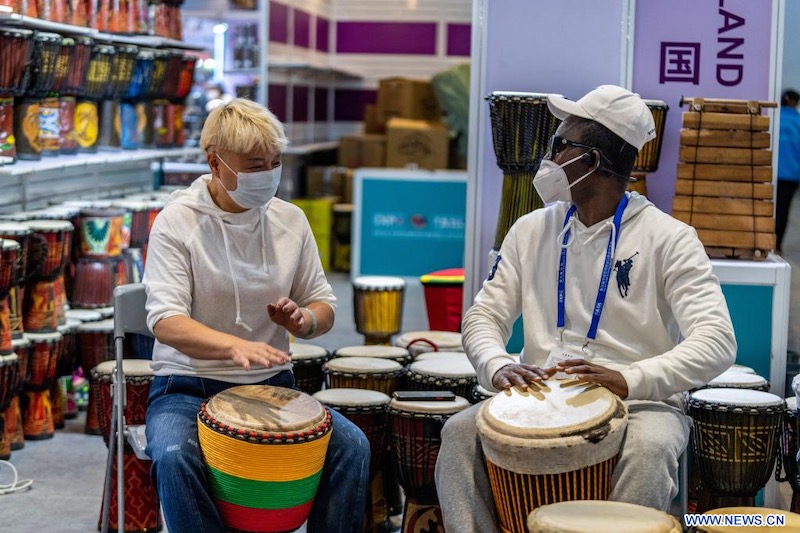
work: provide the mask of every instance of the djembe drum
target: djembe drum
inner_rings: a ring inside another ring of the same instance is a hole
[[[68,65],[66,73],[58,82],[55,89],[59,94],[59,140],[60,154],[76,154],[79,146],[75,126],[76,97],[83,91],[93,47],[93,40],[87,37],[74,37],[72,46],[66,48],[62,47],[62,57],[66,49],[70,53],[67,59]]]
[[[362,430],[370,443],[370,460],[369,477],[371,484],[370,496],[367,500],[366,519],[366,531],[381,530],[388,520],[386,501],[383,494],[383,477],[381,471],[386,456],[387,446],[388,424],[387,409],[391,398],[381,392],[363,389],[341,388],[332,388],[315,393],[314,398],[347,418]]]
[[[139,117],[144,115],[144,108],[139,104],[146,93],[153,72],[155,56],[154,50],[141,48],[138,53],[131,81],[120,105],[121,133],[120,143],[123,149],[138,149],[142,143],[145,124],[144,117],[141,121]]]
[[[396,362],[403,366],[407,365],[413,360],[407,349],[396,346],[374,345],[356,345],[352,346],[347,346],[339,348],[334,351],[333,357],[366,357],[391,360]]]
[[[395,361],[383,359],[364,357],[338,357],[330,360],[324,364],[322,368],[328,388],[350,388],[374,390],[391,396],[398,389],[403,371],[403,367]]]
[[[324,382],[324,376],[322,370],[323,365],[330,359],[330,353],[324,348],[313,344],[292,342],[289,350],[293,365],[293,371],[295,382],[295,386],[307,394],[313,394],[321,390]]]
[[[67,322],[63,307],[66,302],[66,294],[64,280],[64,270],[69,260],[73,227],[71,222],[63,220],[33,220],[22,223],[42,239],[33,240],[29,253],[34,262],[42,261],[36,277],[26,286],[23,313],[24,330],[30,332],[55,331],[58,326]]]
[[[100,105],[99,124],[99,134],[98,145],[101,150],[117,150],[121,148],[121,131],[120,102],[123,97],[127,95],[133,76],[137,60],[138,50],[137,46],[116,44],[111,69],[111,77],[105,91],[103,100]]]
[[[74,284],[70,301],[76,307],[86,309],[105,307],[113,305],[113,292],[116,287],[127,283],[129,278],[124,259],[120,257],[99,259],[85,257],[79,259],[75,266]]]
[[[143,103],[144,113],[143,146],[149,148],[155,147],[155,142],[156,136],[154,123],[155,121],[155,100],[161,100],[160,105],[164,104],[161,91],[166,79],[170,63],[171,53],[166,50],[155,50],[154,54],[153,67],[149,82],[143,96],[144,101]]]
[[[152,463],[138,458],[126,442],[123,454],[125,513],[124,522],[126,531],[159,531],[162,527],[160,518],[158,496],[149,474]],[[123,371],[125,378],[125,423],[129,425],[145,424],[148,394],[154,377],[148,361],[124,359],[123,364]],[[96,384],[96,394],[94,398],[100,431],[107,445],[111,437],[110,432],[112,416],[112,392],[116,360],[101,362],[92,371],[92,382]],[[116,461],[113,462],[111,478],[112,482],[108,522],[109,531],[115,531],[118,522]],[[102,518],[103,510],[101,505],[98,529],[102,529]]]
[[[184,55],[182,62],[182,67],[174,96],[171,102],[173,109],[172,113],[174,121],[174,139],[173,146],[178,147],[182,147],[185,141],[184,126],[185,101],[190,91],[194,81],[194,74],[198,58],[188,55]]]
[[[24,387],[24,396],[22,401],[23,421],[23,432],[26,440],[40,440],[52,438],[54,434],[54,426],[50,390],[56,378],[58,359],[61,349],[62,335],[56,331],[52,333],[27,333],[26,337],[31,343],[30,359],[27,364],[28,380]]]
[[[78,326],[78,342],[80,363],[84,373],[89,379],[89,398],[87,408],[87,414],[85,426],[85,433],[92,435],[100,435],[101,433],[98,419],[97,404],[94,398],[98,394],[97,385],[91,378],[93,369],[103,362],[113,360],[115,355],[114,336],[114,324],[113,319],[107,319],[94,322],[86,322]]]
[[[332,429],[331,415],[321,403],[305,393],[288,388],[254,385],[233,387],[215,395],[202,404],[198,417],[199,444],[207,469],[210,492],[225,525],[231,529],[255,532],[282,532],[295,530],[306,520],[318,488]]]
[[[409,332],[405,332],[395,338],[393,344],[407,349],[415,359],[421,354],[427,352],[445,351],[448,352],[464,352],[461,334],[456,332],[440,331],[413,331]]]
[[[422,533],[428,531],[439,531],[443,529],[443,525],[434,476],[436,462],[441,444],[441,430],[447,420],[453,415],[469,407],[469,402],[461,397],[456,397],[454,401],[403,401],[392,398],[389,407],[390,441],[391,456],[394,470],[406,496],[403,513],[402,533]]]
[[[646,174],[655,172],[658,168],[666,121],[666,116],[669,108],[665,102],[658,100],[643,100],[652,113],[655,124],[656,136],[654,139],[646,143],[639,152],[633,167],[631,177],[634,181],[630,183],[628,189],[636,191],[643,195],[647,195],[646,180]]]
[[[477,373],[465,354],[456,354],[449,356],[439,356],[424,360],[411,363],[406,372],[407,385],[410,390],[448,390],[461,397],[470,398],[474,387],[477,383]]]
[[[783,531],[789,532],[800,531],[800,514],[779,509],[774,509],[762,507],[740,506],[742,507],[728,507],[713,509],[702,514],[707,515],[722,515],[717,524],[705,525],[696,528],[692,531],[698,533],[738,533],[742,531],[754,532]],[[744,524],[742,515],[749,515],[750,524],[755,524],[757,519],[761,526],[742,527]],[[727,520],[724,515],[728,515]]]
[[[10,458],[12,449],[11,442],[11,435],[5,430],[8,424],[7,417],[12,398],[16,393],[16,387],[19,380],[19,359],[16,353],[13,352],[6,355],[0,355],[0,459],[6,460]]]
[[[79,94],[75,109],[75,129],[79,146],[78,152],[96,153],[99,135],[99,120],[98,103],[104,96],[112,78],[112,64],[116,49],[111,45],[96,44],[93,48],[85,81],[82,92]]]
[[[769,384],[767,380],[761,376],[753,373],[737,371],[728,369],[707,383],[704,388],[720,388],[743,389],[759,390],[765,392],[769,391]]]
[[[26,338],[21,338],[12,340],[14,351],[17,355],[18,365],[18,373],[17,380],[12,391],[9,405],[5,412],[5,434],[10,444],[11,451],[24,448],[24,438],[22,413],[20,403],[20,396],[23,390],[23,386],[28,382],[29,378],[28,371],[30,368],[29,361],[30,363],[32,343]]]
[[[15,162],[17,153],[16,149],[14,119],[14,97],[22,95],[26,87],[26,67],[31,57],[33,32],[29,30],[6,28],[1,28],[0,33],[0,50],[4,50],[3,67],[0,71],[0,165]]]
[[[154,141],[156,148],[170,148],[175,146],[175,108],[171,102],[176,98],[180,76],[183,69],[183,52],[174,51],[170,53],[167,65],[167,72],[160,90],[159,97],[153,101],[153,121]]]
[[[82,210],[80,220],[81,254],[86,257],[102,258],[119,256],[124,246],[123,235],[124,220],[126,213],[125,209],[113,208],[93,208]]]
[[[18,260],[20,253],[20,244],[14,240],[0,239],[0,355],[4,355],[13,353],[12,341],[12,332],[10,319],[9,296],[9,292],[15,281],[15,277],[18,266]]]
[[[673,517],[665,512],[648,507],[628,503],[599,500],[584,500],[580,501],[568,501],[545,505],[537,508],[527,518],[528,529],[532,532],[554,533],[682,533],[683,529],[680,523]]]
[[[533,187],[532,181],[543,157],[549,149],[549,142],[560,122],[548,109],[546,94],[495,91],[486,97],[489,102],[489,109],[494,150],[498,165],[504,174],[500,209],[493,249],[499,250],[508,230],[519,217],[544,205]]]
[[[9,317],[12,339],[21,338],[24,332],[23,321],[23,304],[24,290],[30,276],[29,271],[37,273],[41,263],[28,265],[30,242],[33,238],[40,240],[39,245],[42,246],[41,237],[34,235],[30,227],[14,222],[0,222],[0,239],[7,239],[15,241],[19,244],[20,248],[13,274],[13,279],[8,295]]]
[[[780,448],[782,463],[785,474],[782,478],[780,470],[776,471],[776,480],[780,482],[788,481],[792,490],[792,497],[790,507],[791,512],[800,512],[800,479],[798,465],[798,441],[797,408],[796,396],[785,398],[786,408],[783,420],[781,435]]]
[[[769,393],[755,390],[718,388],[695,391],[689,396],[688,413],[693,421],[691,440],[691,451],[700,476],[702,486],[711,492],[709,509],[727,505],[753,505],[756,493],[768,482],[774,469],[778,451],[785,406],[784,399]],[[701,500],[697,512],[706,511]]]
[[[527,516],[536,508],[548,504],[581,499],[607,499],[610,493],[612,474],[627,426],[627,409],[620,399],[605,388],[578,382],[549,379],[523,393],[514,387],[482,403],[477,416],[477,430],[481,440],[501,531],[524,533]]]
[[[385,276],[359,276],[352,280],[354,313],[356,329],[359,333],[365,336],[365,344],[390,344],[391,336],[401,332],[403,306],[405,289],[405,282],[402,278]]]

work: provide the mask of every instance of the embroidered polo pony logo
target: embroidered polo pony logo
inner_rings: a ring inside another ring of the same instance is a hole
[[[632,256],[623,260],[617,260],[615,263],[614,270],[616,273],[616,279],[620,296],[624,298],[627,297],[630,286],[630,272],[633,266],[633,258],[640,253],[638,251]]]

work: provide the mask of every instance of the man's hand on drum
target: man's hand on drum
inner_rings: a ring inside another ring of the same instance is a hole
[[[231,359],[237,364],[247,370],[254,366],[263,366],[270,369],[273,365],[281,365],[289,363],[292,360],[289,354],[266,343],[262,342],[254,342],[241,339],[237,339],[232,348],[231,355]]]
[[[555,369],[543,369],[537,366],[524,364],[517,364],[511,363],[500,368],[494,375],[492,379],[492,383],[495,388],[499,390],[507,389],[516,386],[524,390],[528,388],[528,384],[539,382],[549,378],[555,373]]]
[[[621,373],[617,371],[592,363],[583,359],[571,359],[560,362],[555,370],[574,376],[580,380],[601,385],[608,389],[615,394],[624,400],[628,395],[628,388],[627,383]]]
[[[293,335],[300,336],[301,331],[307,330],[306,326],[306,318],[300,307],[292,300],[286,297],[280,297],[277,302],[267,305],[267,309],[270,319],[275,323],[283,327]]]

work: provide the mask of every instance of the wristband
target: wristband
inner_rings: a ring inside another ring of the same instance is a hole
[[[311,325],[308,331],[302,338],[306,339],[309,338],[316,332],[318,323],[317,324],[317,319],[315,313],[310,309],[305,306],[302,310],[306,311],[309,316],[311,321]]]

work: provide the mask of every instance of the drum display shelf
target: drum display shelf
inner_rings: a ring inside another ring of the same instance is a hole
[[[61,201],[67,198],[94,199],[129,193],[151,191],[154,187],[154,175],[150,167],[153,162],[160,164],[168,159],[197,157],[203,152],[198,148],[175,148],[171,149],[146,149],[112,152],[100,152],[93,154],[61,155],[55,158],[45,158],[39,161],[17,161],[14,165],[0,166],[0,213],[43,208],[57,200]]]
[[[10,12],[10,8],[6,6],[0,6],[0,26],[12,26],[41,31],[54,32],[61,34],[87,36],[98,41],[131,44],[156,48],[176,48],[189,50],[204,51],[205,47],[178,40],[156,36],[146,35],[133,36],[104,33],[91,28],[47,21]]]

